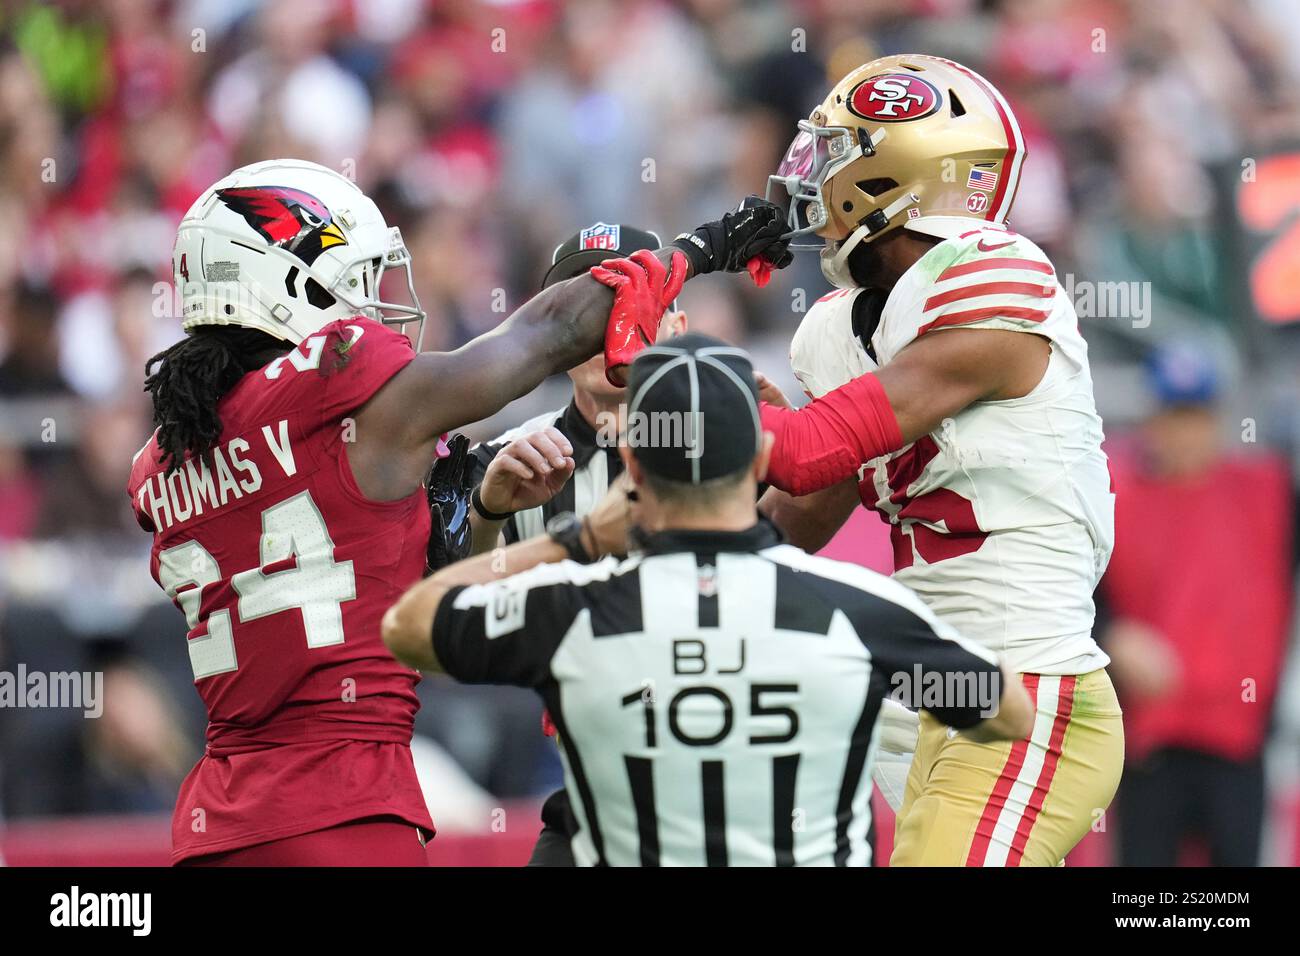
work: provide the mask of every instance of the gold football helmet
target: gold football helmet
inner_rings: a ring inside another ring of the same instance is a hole
[[[858,243],[870,242],[899,226],[941,238],[951,238],[974,227],[974,220],[1004,225],[1013,202],[1025,153],[1024,141],[1012,111],[1000,93],[980,75],[952,61],[925,55],[895,55],[868,62],[845,77],[800,127],[776,174],[769,177],[768,198],[783,190],[789,198],[789,224],[794,236],[817,234],[825,245],[795,243],[791,248],[820,248],[824,275],[836,286],[853,287],[846,260]]]

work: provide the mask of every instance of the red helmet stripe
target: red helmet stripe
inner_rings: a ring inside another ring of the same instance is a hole
[[[1003,163],[1004,174],[1000,177],[987,213],[984,218],[989,221],[1003,222],[1014,198],[1015,188],[1018,184],[1020,167],[1024,157],[1023,140],[1015,120],[998,91],[980,75],[956,62],[946,59],[942,61],[971,77],[984,91],[994,105],[1008,141],[1008,152]],[[1007,196],[1008,187],[1012,192]],[[1006,195],[1005,210],[1003,200]]]

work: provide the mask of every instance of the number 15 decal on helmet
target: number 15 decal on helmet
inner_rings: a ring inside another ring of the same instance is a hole
[[[396,227],[389,228],[374,202],[351,181],[326,167],[300,160],[279,159],[241,167],[202,193],[180,223],[175,247],[176,281],[181,292],[182,326],[187,331],[203,325],[236,325],[255,329],[296,344],[333,320],[361,315],[403,328],[414,322],[413,341],[419,349],[425,314],[416,299],[410,256]],[[409,303],[403,304],[381,300],[381,280],[388,269],[404,270]]]
[[[826,278],[841,288],[853,287],[847,265],[848,254],[861,242],[871,242],[899,227],[945,240],[972,229],[972,220],[1006,225],[1025,158],[1024,139],[1007,101],[985,78],[953,61],[922,55],[896,55],[869,62],[847,75],[798,127],[798,132],[768,185],[768,199],[787,198],[789,230],[796,236],[817,235],[823,243],[792,244],[791,249],[819,249]]]

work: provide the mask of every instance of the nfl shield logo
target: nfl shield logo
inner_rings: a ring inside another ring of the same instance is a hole
[[[580,231],[580,249],[617,250],[620,244],[620,226],[599,222]]]
[[[698,570],[698,591],[700,595],[708,598],[715,597],[718,591],[716,568],[711,565],[703,565]]]

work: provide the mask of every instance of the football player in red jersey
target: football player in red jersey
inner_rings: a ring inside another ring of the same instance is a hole
[[[187,617],[189,658],[209,715],[206,752],[181,787],[173,819],[173,862],[220,865],[422,865],[431,823],[409,755],[418,676],[391,658],[379,636],[380,615],[422,572],[431,522],[421,484],[445,432],[492,414],[552,373],[573,367],[605,347],[609,365],[618,368],[654,333],[615,309],[610,291],[586,275],[551,287],[490,332],[452,353],[415,353],[403,327],[422,322],[405,245],[369,198],[343,176],[309,162],[276,159],[239,169],[200,196],[180,225],[173,260],[187,338],[149,360],[147,383],[158,429],[134,459],[127,487],[140,525],[153,534],[152,575]],[[693,272],[742,271],[755,256],[786,265],[781,212],[758,201],[695,231],[691,261],[672,248],[657,251],[678,285]],[[380,280],[389,268],[405,271],[410,305],[381,301]]]

